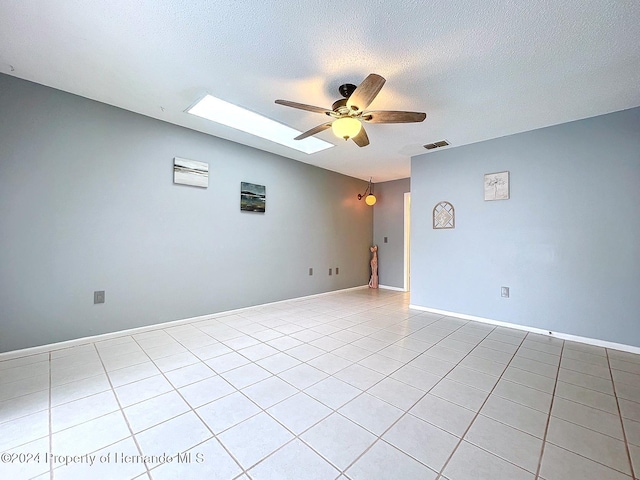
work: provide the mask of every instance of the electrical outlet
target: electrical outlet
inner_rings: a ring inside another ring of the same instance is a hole
[[[338,275],[339,273],[339,267],[336,267],[335,270],[335,274]]]
[[[508,298],[509,298],[509,287],[503,287],[505,286],[501,287],[501,297]]]
[[[313,274],[313,268],[309,268],[309,276],[312,276]]]
[[[332,276],[332,270],[330,267],[329,272],[329,276]]]
[[[101,304],[105,303],[105,291],[94,291],[94,304]]]

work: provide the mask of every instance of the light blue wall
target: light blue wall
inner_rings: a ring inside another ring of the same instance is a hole
[[[369,246],[372,240],[372,210],[356,198],[366,187],[366,182],[7,76],[0,74],[0,352],[206,314],[242,307],[366,284],[369,277]],[[173,184],[173,157],[177,156],[209,163],[210,176],[208,189]],[[240,211],[240,183],[244,181],[266,185],[267,202],[265,215]],[[106,304],[93,306],[93,290],[106,290]],[[339,267],[341,274],[328,276],[329,268]],[[314,267],[314,276],[308,276],[308,267]]]
[[[378,183],[373,186],[377,201],[373,208],[374,212],[374,244],[378,245],[379,280],[381,285],[404,289],[404,194],[410,191],[410,178]],[[383,243],[386,236],[389,243]]]
[[[412,159],[412,211],[411,304],[418,305],[640,347],[640,107],[615,113],[419,156]],[[509,170],[511,179],[511,199],[502,201],[483,201],[483,174]],[[432,230],[431,210],[441,200],[451,201],[456,210],[456,228],[452,230]],[[509,286],[511,297],[506,299],[500,297],[500,286]]]

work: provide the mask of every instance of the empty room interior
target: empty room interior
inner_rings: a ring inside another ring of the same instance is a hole
[[[625,0],[332,2],[72,1],[0,2],[0,479],[443,480],[640,480],[640,3]]]

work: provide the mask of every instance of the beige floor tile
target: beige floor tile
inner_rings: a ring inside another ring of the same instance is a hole
[[[497,362],[470,354],[459,363],[460,366],[484,373],[490,375],[500,377],[508,365],[498,362]]]
[[[560,381],[557,381],[556,396],[589,406],[614,414],[618,413],[618,407],[614,396],[605,394],[600,392]]]
[[[440,471],[458,443],[459,438],[410,414],[403,417],[388,431],[383,435],[382,439],[436,471]]]
[[[509,366],[502,376],[503,379],[545,392],[551,394],[553,393],[555,386],[555,378],[552,378],[534,373],[511,366]]]
[[[542,439],[544,435],[548,419],[548,415],[530,407],[508,400],[497,395],[490,395],[487,401],[480,412],[480,414],[486,416],[517,429]]]
[[[352,466],[346,472],[350,479],[357,480],[386,479],[410,479],[435,480],[437,476],[435,472],[406,454],[383,441],[378,441]]]
[[[250,470],[249,473],[254,480],[294,480],[303,479],[315,480],[334,479],[341,473],[333,466],[321,457],[307,445],[296,439],[275,452]]]
[[[406,365],[389,375],[392,378],[424,391],[430,390],[436,383],[440,381],[442,377],[430,373],[410,365]]]
[[[499,377],[487,374],[461,366],[456,366],[445,378],[456,381],[483,391],[490,392],[498,381]]]
[[[487,417],[480,415],[474,421],[468,432],[465,436],[465,440],[506,460],[534,474],[536,473],[542,445],[542,440],[538,438]]]
[[[264,409],[268,408],[297,393],[297,389],[276,376],[273,376],[268,378],[243,389],[242,393],[259,406]]]
[[[149,463],[150,475],[142,464],[104,465],[95,469],[54,465],[53,478],[74,479],[91,477],[144,479],[201,478],[245,480],[298,478],[468,480],[536,480],[534,473],[541,461],[540,480],[631,480],[632,461],[637,477],[640,464],[640,355],[409,309],[409,294],[384,290],[358,289],[213,315],[200,321],[4,361],[0,361],[0,444],[16,452],[22,449],[48,451],[51,420],[53,452],[75,455],[119,450],[136,456],[139,444],[146,453],[181,451],[206,459],[202,463]],[[0,466],[7,478],[50,479],[49,464],[33,464]]]
[[[224,480],[237,477],[242,471],[240,467],[224,449],[218,440],[214,438],[206,441],[188,450],[185,454],[190,454],[189,461],[179,463],[175,462],[162,464],[155,468],[151,472],[154,480],[168,480],[194,478],[213,480]]]
[[[406,410],[418,401],[426,392],[423,391],[389,377],[387,377],[366,391],[367,392],[401,409]]]
[[[640,423],[629,419],[624,418],[623,421],[626,437],[628,442],[637,446],[640,446]]]
[[[466,408],[477,412],[481,407],[488,396],[488,392],[450,380],[445,378],[429,392],[434,395]]]
[[[612,414],[581,404],[558,397],[554,399],[551,415],[613,437],[619,440],[624,441],[621,422],[619,415]]]
[[[376,435],[381,435],[385,431],[404,414],[404,411],[367,393],[363,393],[339,409],[338,412]]]
[[[552,395],[544,392],[527,387],[523,385],[506,380],[500,380],[492,393],[498,396],[540,411],[546,414],[550,410]]]
[[[558,379],[563,382],[598,391],[609,395],[613,395],[613,385],[610,378],[602,378],[597,376],[586,374],[563,368],[559,369]]]
[[[620,411],[623,418],[630,419],[640,423],[640,403],[620,398],[618,399],[619,403]],[[640,398],[638,398],[634,400],[640,400]]]
[[[357,459],[361,454],[375,442],[376,436],[339,414],[334,413],[301,435],[302,440],[339,469],[344,469]]]
[[[535,480],[535,475],[467,442],[463,441],[461,445],[457,448],[453,456],[443,472],[446,479],[451,480],[477,480],[481,479],[530,480]]]
[[[630,477],[599,463],[550,443],[546,443],[541,464],[540,476],[546,480],[566,480],[574,478],[582,480],[630,480]]]
[[[268,409],[267,412],[292,432],[298,435],[328,416],[333,412],[330,408],[304,393],[299,393],[279,403]]]
[[[608,361],[606,357],[599,354],[588,353],[588,352],[569,349],[565,349],[562,356],[568,358],[581,361],[592,364],[604,367],[608,367]]]
[[[335,410],[338,409],[362,393],[361,390],[345,382],[333,377],[329,377],[304,390],[306,394]]]
[[[578,454],[586,457],[626,474],[630,474],[630,468],[626,448],[624,443],[611,437],[605,435],[552,416],[549,425],[547,440],[549,442]]]
[[[385,376],[375,371],[358,364],[354,364],[338,372],[334,376],[362,390],[366,390],[381,381]]]
[[[408,412],[456,436],[461,437],[470,425],[476,414],[477,413],[431,394],[427,394]]]

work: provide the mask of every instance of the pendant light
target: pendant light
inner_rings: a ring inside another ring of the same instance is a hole
[[[358,201],[365,197],[365,203],[370,206],[372,206],[376,203],[377,199],[373,193],[373,189],[372,178],[370,178],[367,188],[363,194],[358,194]]]

